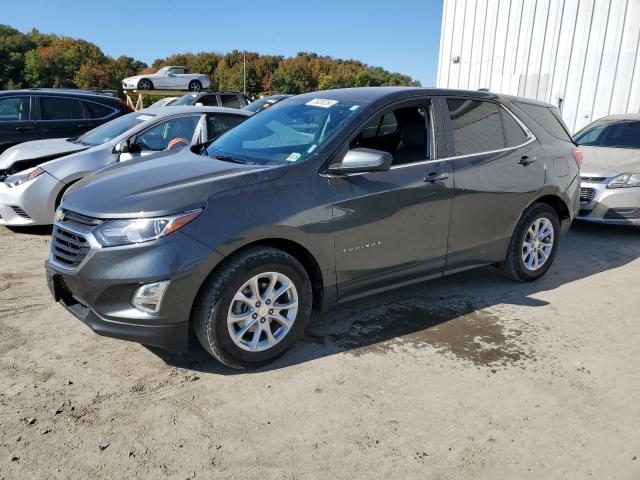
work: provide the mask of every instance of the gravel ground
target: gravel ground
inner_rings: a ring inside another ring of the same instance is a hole
[[[263,478],[580,479],[640,479],[640,338],[638,316],[640,304],[640,229],[576,224],[564,240],[552,270],[536,284],[513,284],[488,267],[341,306],[311,325],[303,342],[273,365],[256,371],[240,373],[228,370],[198,351],[185,355],[175,355],[95,335],[50,298],[42,269],[48,246],[47,230],[15,232],[0,227],[0,478]]]

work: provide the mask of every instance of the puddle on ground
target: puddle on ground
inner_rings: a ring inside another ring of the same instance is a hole
[[[361,311],[316,329],[308,335],[308,339],[320,343],[331,342],[337,345],[339,350],[347,350],[356,356],[368,353],[384,353],[400,349],[410,349],[430,346],[442,353],[451,355],[479,366],[498,366],[520,363],[531,358],[531,353],[522,338],[522,331],[506,327],[499,317],[469,303],[458,306],[442,306],[390,305],[385,308],[376,308],[371,311]],[[339,328],[340,332],[331,331]]]

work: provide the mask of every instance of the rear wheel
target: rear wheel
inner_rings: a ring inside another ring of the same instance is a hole
[[[202,86],[201,82],[196,80],[193,80],[189,83],[188,88],[189,90],[195,92],[200,92],[202,88]]]
[[[547,204],[535,203],[525,211],[517,225],[509,246],[506,259],[500,265],[504,273],[514,280],[522,282],[535,280],[543,276],[551,266],[555,257],[560,229],[560,224],[555,210]]]
[[[196,301],[192,320],[197,337],[204,348],[222,363],[233,368],[255,367],[273,360],[289,349],[302,334],[309,320],[312,303],[312,292],[309,278],[303,267],[295,258],[280,250],[268,247],[253,247],[232,258],[206,282]]]
[[[152,90],[153,88],[153,83],[148,79],[141,79],[138,83],[138,89],[143,90]]]

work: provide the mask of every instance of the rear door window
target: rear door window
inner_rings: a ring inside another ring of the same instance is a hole
[[[447,104],[451,120],[455,156],[476,154],[518,146],[526,141],[527,135],[513,117],[503,108],[496,103],[484,101],[449,98]]]
[[[0,98],[0,121],[16,121],[29,120],[30,109],[29,102],[29,97],[13,97],[9,98]]]
[[[247,117],[242,116],[238,115],[214,115],[216,114],[207,116],[207,120],[209,131],[209,138],[214,138],[220,135],[230,129],[243,122]]]
[[[222,94],[220,95],[221,101],[221,107],[236,108],[240,108],[241,104],[240,100],[238,96],[234,94]]]
[[[41,97],[41,120],[74,120],[83,119],[83,110],[80,101],[74,99],[66,98]]]
[[[218,106],[218,103],[216,95],[205,95],[198,100],[198,103],[202,103],[203,106]]]

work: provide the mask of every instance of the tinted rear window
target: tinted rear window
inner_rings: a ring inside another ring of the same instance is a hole
[[[503,108],[496,103],[476,100],[456,99],[448,99],[447,103],[451,118],[454,144],[454,155],[458,156],[481,153],[516,146],[525,142],[527,138],[526,134],[514,118]]]
[[[41,120],[68,120],[83,119],[83,110],[80,101],[72,99],[66,98],[42,97],[41,100]]]
[[[95,119],[98,119],[106,117],[112,114],[115,111],[111,108],[97,103],[91,102],[85,102],[85,105],[91,117]]]
[[[221,102],[221,106],[223,107],[234,108],[240,108],[241,104],[240,100],[237,95],[222,94],[221,96],[220,94]]]
[[[519,102],[515,104],[522,109],[528,114],[543,128],[551,135],[561,140],[572,142],[572,140],[567,128],[561,118],[559,112],[555,112],[553,108]]]
[[[218,106],[218,103],[216,95],[206,95],[201,97],[200,97],[197,102],[198,103],[202,103],[203,106]]]

